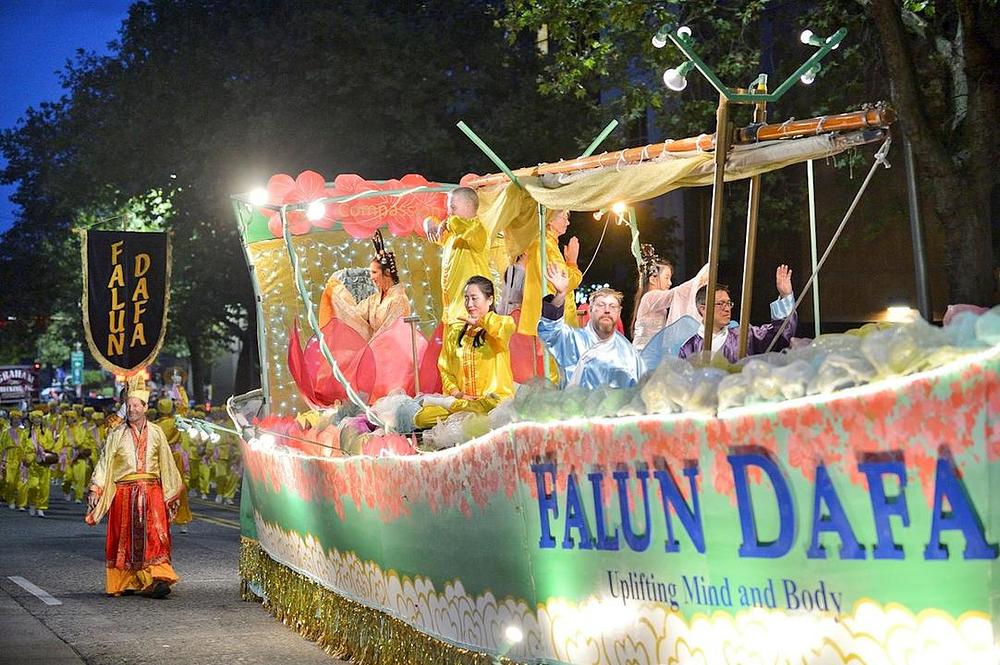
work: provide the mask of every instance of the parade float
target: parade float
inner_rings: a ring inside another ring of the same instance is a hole
[[[234,196],[234,207],[256,295],[262,390],[230,399],[227,409],[243,439],[242,544],[240,567],[244,599],[261,601],[271,613],[336,656],[358,663],[917,663],[993,663],[997,660],[1000,449],[1000,312],[961,313],[941,329],[922,322],[846,335],[824,335],[803,348],[753,359],[726,370],[665,358],[637,387],[623,390],[555,390],[533,381],[488,417],[466,419],[451,429],[457,445],[431,452],[387,405],[393,396],[435,392],[434,362],[440,346],[440,252],[421,234],[420,219],[442,213],[449,186],[412,175],[388,181],[307,173],[272,177],[267,190]],[[718,133],[511,171],[461,179],[480,193],[482,222],[510,253],[538,236],[543,207],[592,212],[656,197],[679,187],[714,186],[709,284],[715,284],[724,183],[749,178],[754,189],[767,171],[880,143],[866,186],[884,160],[893,113],[881,105],[822,118],[728,129],[728,104],[774,102],[760,79],[753,90],[720,95]],[[335,320],[320,329],[315,306],[331,273],[368,267],[370,235],[381,229],[395,254],[415,312],[380,339],[356,338]],[[751,194],[746,273],[751,273],[757,207]],[[627,210],[619,218],[637,234]]]

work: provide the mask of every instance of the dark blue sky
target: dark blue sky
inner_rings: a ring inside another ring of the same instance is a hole
[[[105,53],[109,42],[117,38],[119,28],[134,0],[0,0],[0,79],[3,83],[3,93],[0,97],[0,129],[13,128],[26,109],[42,101],[58,99],[62,93],[57,74],[74,55],[78,48]],[[0,186],[0,234],[14,222],[15,208],[8,198],[15,190],[15,186]]]

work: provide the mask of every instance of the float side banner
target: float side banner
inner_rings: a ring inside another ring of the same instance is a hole
[[[321,458],[278,446],[245,451],[246,477],[253,500],[254,534],[266,556],[323,586],[450,643],[527,662],[623,665],[627,663],[902,663],[907,662],[996,663],[1000,523],[995,492],[1000,478],[1000,348],[945,368],[827,396],[737,410],[717,416],[673,415],[518,424],[452,450],[411,457]],[[523,632],[523,642],[506,645],[504,634],[511,625]]]
[[[84,325],[87,341],[92,354],[104,369],[117,374],[132,374],[154,361],[162,345],[166,333],[171,263],[169,236],[162,232],[135,232],[83,231],[82,238]]]

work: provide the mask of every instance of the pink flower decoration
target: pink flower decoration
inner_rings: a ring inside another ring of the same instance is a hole
[[[332,192],[326,189],[324,177],[313,171],[304,171],[294,180],[286,174],[276,174],[268,180],[268,204],[278,205],[306,203],[331,196]],[[305,210],[288,211],[287,218],[290,232],[294,235],[303,235],[313,227],[327,229],[331,228],[336,218],[336,206],[327,204],[324,214],[320,219],[312,221],[308,219]],[[265,209],[264,214],[271,218],[267,226],[274,237],[282,237],[281,219],[278,212]]]
[[[335,215],[341,221],[346,232],[354,238],[369,238],[382,223],[382,212],[387,209],[390,203],[389,197],[380,196],[361,198],[335,204]],[[334,180],[333,196],[350,196],[364,192],[375,191],[381,188],[355,174],[341,174]]]

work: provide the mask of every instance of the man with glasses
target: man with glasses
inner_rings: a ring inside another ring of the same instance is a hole
[[[783,319],[787,317],[789,321],[772,350],[779,351],[787,347],[796,329],[797,317],[793,310],[794,298],[791,280],[792,270],[783,264],[776,269],[776,287],[780,297],[770,304],[772,322],[758,326],[750,325],[748,329],[747,356],[764,353],[777,333]],[[727,286],[718,283],[716,287],[713,324],[712,355],[720,354],[732,364],[738,361],[739,342],[738,327],[730,326],[734,304]],[[699,354],[703,349],[703,328],[699,327],[699,331],[680,348],[679,357],[685,358]],[[702,286],[696,294],[696,304],[703,321],[707,296],[707,286]]]
[[[557,265],[550,265],[546,274],[554,292],[542,301],[542,315],[538,323],[538,336],[549,350],[561,369],[560,387],[579,386],[591,389],[601,386],[628,387],[635,384],[645,371],[645,365],[629,341],[615,329],[621,316],[622,293],[608,288],[600,289],[591,294],[589,300],[590,320],[586,326],[579,328],[567,325],[563,320],[564,305],[569,282],[568,274]]]

